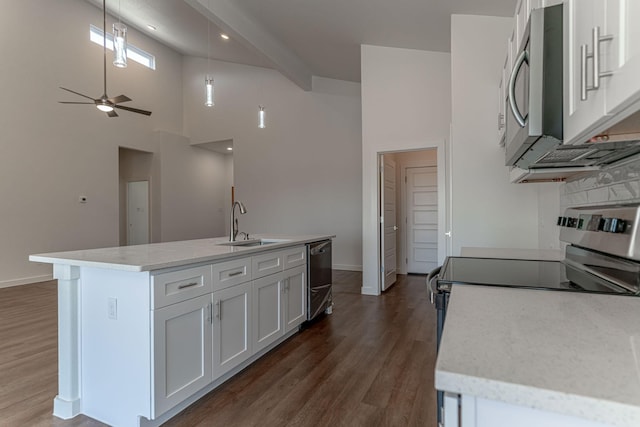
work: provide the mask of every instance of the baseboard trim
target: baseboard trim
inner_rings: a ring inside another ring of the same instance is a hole
[[[48,275],[36,276],[19,279],[10,280],[4,281],[0,281],[0,288],[6,288],[10,287],[30,284],[53,280],[53,276],[50,274]]]
[[[333,264],[331,268],[335,270],[356,271],[362,271],[362,265],[353,265],[337,264]]]

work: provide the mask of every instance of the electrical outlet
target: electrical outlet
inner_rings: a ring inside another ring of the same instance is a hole
[[[108,300],[108,318],[112,320],[117,320],[117,298],[109,297]]]

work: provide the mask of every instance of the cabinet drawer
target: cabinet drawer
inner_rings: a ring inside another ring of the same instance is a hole
[[[302,265],[306,265],[307,261],[307,246],[300,246],[296,247],[282,251],[283,257],[283,265],[285,270]]]
[[[213,289],[216,290],[224,289],[228,287],[248,281],[252,279],[251,258],[248,257],[229,261],[213,264]]]
[[[252,271],[253,279],[259,278],[279,272],[283,271],[283,259],[284,251],[274,251],[252,257]]]
[[[213,292],[211,266],[207,265],[160,273],[151,275],[153,294],[152,309],[162,307]]]

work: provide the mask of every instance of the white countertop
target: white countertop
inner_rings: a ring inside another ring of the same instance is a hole
[[[640,297],[600,295],[492,287],[454,285],[449,303],[443,336],[436,365],[435,384],[437,389],[570,415],[623,427],[640,426]]]
[[[280,241],[261,246],[251,246],[247,247],[219,245],[228,241],[228,237],[224,237],[139,245],[38,254],[28,256],[30,261],[55,264],[92,267],[130,271],[147,271],[201,262],[215,261],[269,250],[283,248],[332,238],[336,235],[298,235],[294,236],[280,235],[257,234],[251,235],[251,239],[268,239]]]
[[[460,253],[460,257],[494,258],[517,259],[524,259],[548,261],[556,261],[563,260],[565,255],[563,249],[535,249],[513,248],[498,248],[476,247],[462,247]]]

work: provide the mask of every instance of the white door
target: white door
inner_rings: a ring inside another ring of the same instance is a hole
[[[606,0],[606,12],[607,22],[606,29],[607,35],[613,35],[612,41],[602,44],[602,50],[606,49],[609,54],[604,53],[606,59],[610,59],[609,63],[602,64],[603,71],[611,70],[614,74],[603,82],[606,89],[607,112],[611,114],[619,112],[634,102],[638,100],[640,92],[640,43],[640,28],[638,24],[640,17],[640,0]]]
[[[438,197],[437,166],[429,167],[414,167],[406,169],[406,198],[407,204],[406,208],[407,216],[406,220],[407,226],[407,272],[425,274],[438,266]]]
[[[253,282],[254,320],[254,353],[273,343],[284,334],[283,324],[282,305],[284,289],[283,282],[283,273],[278,273],[257,279]]]
[[[605,9],[604,0],[567,0],[564,4],[565,42],[564,48],[565,56],[564,103],[564,140],[571,143],[576,142],[582,142],[593,126],[605,119],[606,106],[604,89],[606,77],[601,79],[601,85],[599,90],[588,90],[584,100],[582,94],[585,87],[592,87],[594,82],[594,64],[592,58],[583,58],[580,50],[586,48],[586,54],[593,54],[593,27],[600,27],[603,37],[608,30],[605,25]],[[608,62],[604,53],[610,51],[608,42],[601,42],[598,47],[600,51],[600,68],[603,72]]]
[[[127,245],[149,244],[149,181],[134,181],[127,183]]]
[[[250,357],[252,353],[252,315],[252,283],[248,282],[218,291],[213,293],[214,304],[213,335],[213,375],[215,379],[219,377]]]
[[[383,279],[382,290],[386,290],[396,282],[397,273],[396,262],[396,232],[397,228],[396,219],[396,166],[395,161],[388,156],[381,156],[380,180],[381,186],[381,231],[381,266]]]
[[[297,327],[306,320],[307,308],[307,287],[306,266],[300,266],[284,271],[284,321],[285,333]]]
[[[157,310],[152,311],[153,321],[153,345],[154,349],[153,386],[154,393],[153,406],[153,416],[158,416],[201,389],[212,381],[212,332],[210,318],[211,294],[177,303]]]

